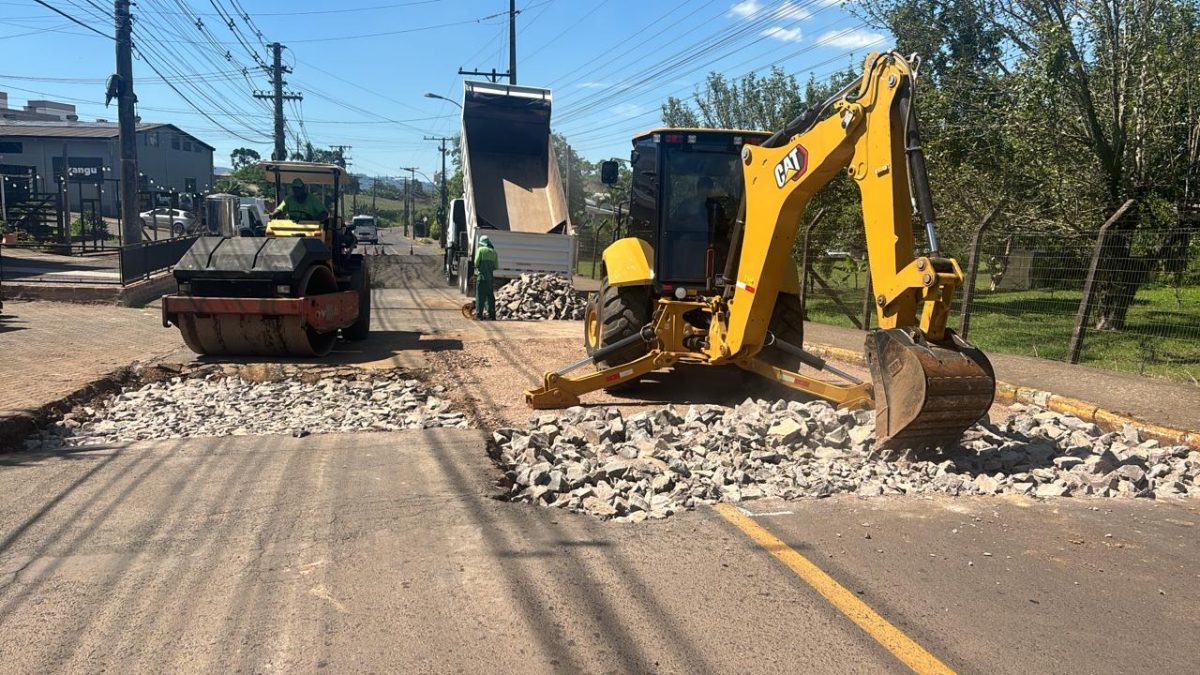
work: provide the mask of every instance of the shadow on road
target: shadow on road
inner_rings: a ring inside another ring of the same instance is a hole
[[[262,363],[273,364],[284,363],[307,364],[326,366],[368,364],[391,358],[405,352],[428,351],[456,351],[464,348],[460,339],[434,338],[415,331],[372,331],[366,340],[359,342],[339,340],[329,356],[319,357],[241,356],[196,356],[197,362],[204,364],[249,364]]]
[[[0,334],[28,329],[28,326],[22,325],[22,321],[18,315],[6,313],[0,314]]]

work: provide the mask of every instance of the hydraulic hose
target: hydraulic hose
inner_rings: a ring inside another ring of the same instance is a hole
[[[913,195],[917,209],[925,228],[931,255],[936,257],[940,255],[935,223],[935,214],[930,185],[921,144],[916,111],[912,96],[912,87],[910,83],[901,94],[900,102],[905,108],[905,149]]]

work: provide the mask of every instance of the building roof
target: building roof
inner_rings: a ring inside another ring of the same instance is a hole
[[[117,123],[61,122],[21,121],[0,121],[0,137],[83,138],[106,139],[119,137],[119,129]],[[140,123],[135,126],[138,132],[151,131],[161,129],[171,129],[190,138],[211,151],[216,149],[172,124],[154,123]]]

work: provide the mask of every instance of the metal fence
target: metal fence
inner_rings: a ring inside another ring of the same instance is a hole
[[[576,274],[594,279],[598,279],[603,276],[602,267],[602,257],[604,249],[617,239],[617,228],[612,220],[595,219],[590,222],[579,227],[576,232]]]
[[[120,247],[120,273],[122,285],[149,278],[154,273],[168,269],[178,263],[182,257],[198,237],[194,236],[184,236],[171,239],[144,242]]]
[[[1200,226],[1125,230],[1117,213],[1103,226],[1084,231],[1049,231],[1012,228],[999,213],[961,250],[951,252],[963,267],[968,282],[954,302],[954,327],[987,352],[1016,354],[1195,382],[1200,381]],[[809,320],[861,329],[873,318],[866,260],[858,257],[822,252],[813,255],[807,282]]]

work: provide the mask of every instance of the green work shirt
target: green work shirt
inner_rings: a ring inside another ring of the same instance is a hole
[[[290,194],[284,199],[273,213],[273,215],[299,214],[303,219],[316,220],[327,210],[322,200],[312,193],[308,193],[304,200],[297,199],[294,194]]]
[[[479,280],[487,282],[492,280],[494,272],[498,266],[498,257],[496,252],[493,248],[481,245],[477,247],[474,258],[474,264]]]

